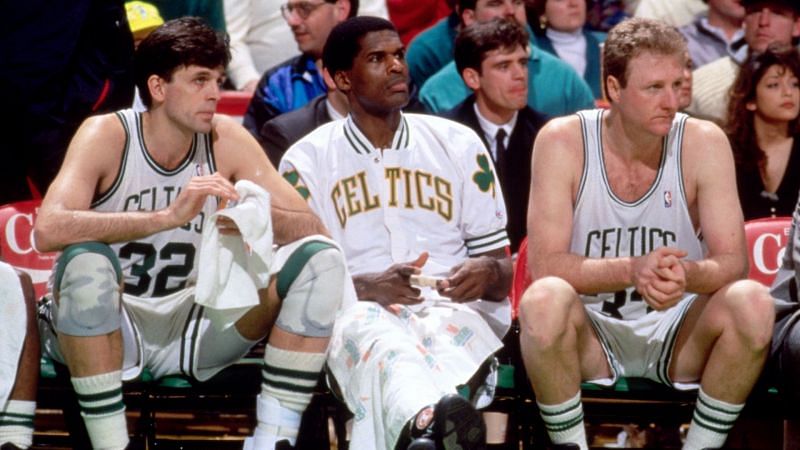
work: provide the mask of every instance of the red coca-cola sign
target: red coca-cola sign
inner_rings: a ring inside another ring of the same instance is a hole
[[[48,279],[55,260],[56,253],[38,253],[33,246],[33,226],[41,200],[32,200],[5,205],[0,208],[0,231],[2,232],[0,240],[0,258],[11,265],[28,273],[32,278],[37,297],[40,297],[46,293]]]
[[[781,265],[791,226],[791,217],[778,217],[753,220],[746,223],[745,227],[748,247],[749,269],[749,278],[770,286]]]

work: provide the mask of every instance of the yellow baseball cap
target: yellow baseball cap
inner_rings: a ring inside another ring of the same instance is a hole
[[[160,15],[158,10],[153,4],[137,0],[131,1],[125,3],[127,17],[131,31],[135,37],[144,37],[165,22]]]

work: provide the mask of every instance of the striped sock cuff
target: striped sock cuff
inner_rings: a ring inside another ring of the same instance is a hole
[[[36,407],[35,401],[9,400],[3,410],[0,410],[0,444],[10,443],[22,449],[29,448],[32,444],[32,437],[34,429],[34,419]]]
[[[35,401],[9,400],[4,409],[0,411],[0,428],[8,426],[17,426],[33,428],[33,423],[36,407]]]
[[[303,412],[310,401],[326,358],[325,353],[310,353],[296,352],[275,348],[268,344],[265,351],[264,364],[262,368],[262,393],[278,400],[283,407],[299,412]]]
[[[744,406],[744,404],[735,405],[713,398],[708,395],[700,388],[693,418],[693,425],[697,425],[713,432],[726,435],[730,431]]]
[[[86,377],[72,378],[71,380],[74,388],[77,395],[79,404],[84,415],[89,416],[99,417],[117,414],[125,410],[122,393],[121,370],[109,373]]]
[[[579,445],[581,449],[586,448],[586,441],[584,425],[583,421],[584,417],[581,400],[579,391],[574,397],[562,403],[553,405],[547,405],[537,402],[545,427],[552,441],[557,444],[566,443],[575,443]]]

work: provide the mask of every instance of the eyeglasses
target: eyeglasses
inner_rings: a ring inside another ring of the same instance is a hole
[[[329,2],[314,3],[303,1],[295,3],[288,3],[281,5],[280,9],[284,19],[289,20],[293,13],[297,15],[301,19],[307,19],[311,13],[321,6]]]

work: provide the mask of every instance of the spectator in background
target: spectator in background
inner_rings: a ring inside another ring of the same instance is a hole
[[[727,131],[736,161],[738,190],[745,220],[773,216],[788,216],[792,214],[800,189],[800,139],[794,139],[800,131],[800,55],[795,47],[788,46],[771,46],[765,52],[755,55],[743,65],[731,91],[731,98],[728,109]]]
[[[122,0],[95,1],[87,0],[61,1],[27,0],[3,9],[7,25],[0,38],[0,82],[6,91],[3,104],[5,112],[0,131],[4,137],[0,145],[0,149],[4,162],[0,168],[0,204],[30,198],[34,195],[28,184],[28,176],[39,193],[44,193],[60,166],[69,141],[79,125],[87,116],[130,106],[134,93],[131,69],[133,42]]]
[[[336,89],[336,86],[327,71],[323,67],[323,77],[328,90],[325,94],[320,95],[301,108],[280,115],[264,123],[257,137],[273,165],[278,168],[281,158],[290,146],[322,124],[343,118],[349,113],[349,103],[346,95]]]
[[[589,87],[569,65],[532,44],[528,64],[529,75],[528,104],[533,109],[552,116],[567,114],[594,106],[594,97]],[[429,111],[437,113],[451,109],[468,97],[470,93],[457,70],[454,62],[450,61],[423,85],[420,90],[420,99]],[[503,17],[517,21],[522,26],[528,26],[524,6],[521,2],[513,0],[504,0],[500,2],[493,0],[460,0],[456,9],[460,12],[461,26],[468,26],[476,22],[484,22],[496,17]]]
[[[151,4],[137,0],[128,2],[125,4],[128,21],[134,40],[134,48],[138,47],[139,43],[158,27],[164,23],[157,8]],[[137,87],[135,93],[132,108],[136,111],[145,111],[146,107],[142,101]]]
[[[705,0],[639,0],[635,6],[633,15],[636,17],[655,19],[676,27],[680,27],[689,23],[700,14],[706,11],[708,7],[705,3]]]
[[[692,97],[692,81],[693,65],[692,60],[687,50],[685,55],[684,76],[679,94],[678,105],[678,110],[682,112],[686,110],[691,103]]]
[[[391,22],[397,27],[402,42],[407,46],[416,35],[432,26],[444,17],[450,14],[452,10],[452,0],[436,0],[430,1],[408,0],[387,0],[386,4]]]
[[[628,2],[621,0],[595,0],[589,2],[589,9],[587,13],[587,22],[592,29],[606,32],[615,25],[630,16],[627,7]],[[532,16],[529,9],[529,23]]]
[[[261,77],[243,120],[243,124],[254,136],[258,136],[260,130],[264,123],[280,114],[300,108],[327,91],[320,69],[322,51],[331,29],[337,24],[358,13],[359,0],[327,0],[313,3],[303,0],[297,1],[291,0],[281,7],[282,15],[290,27],[301,54],[286,61],[268,71]]]
[[[139,43],[158,27],[164,23],[164,21],[156,7],[150,3],[142,1],[137,0],[125,2],[126,14],[133,37],[134,41],[134,48],[138,47]]]
[[[569,64],[587,82],[595,98],[602,98],[600,66],[601,62],[601,43],[606,39],[606,33],[593,31],[586,28],[587,9],[587,0],[533,0],[533,7],[538,23],[534,24],[535,42],[538,47],[558,57]]]
[[[764,52],[770,44],[789,45],[796,44],[796,40],[800,33],[800,3],[795,0],[741,0],[746,12],[744,23],[745,39],[750,55]],[[693,71],[693,82],[692,103],[686,111],[695,116],[715,121],[719,124],[725,123],[730,89],[739,71],[739,62],[730,56],[726,56]]]
[[[683,26],[678,29],[686,39],[689,52],[694,67],[699,67],[725,56],[731,55],[736,61],[743,61],[746,56],[746,49],[742,25],[745,14],[745,9],[741,4],[741,0],[704,0],[708,5],[708,11],[698,15],[692,23]]]
[[[411,79],[416,85],[421,87],[428,79],[453,60],[453,45],[459,26],[465,26],[475,21],[485,21],[497,16],[502,16],[507,18],[516,17],[520,23],[524,23],[525,7],[524,0],[454,0],[454,11],[448,17],[444,18],[428,29],[420,33],[411,43],[408,48],[407,57]],[[469,23],[465,23],[463,17],[466,13]]]
[[[232,57],[228,70],[229,79],[236,89],[247,92],[254,92],[260,77],[266,71],[300,53],[289,26],[281,13],[281,6],[287,0],[223,0],[226,28],[230,38]],[[360,14],[387,17],[387,6],[385,0],[362,0],[359,8]]]
[[[157,8],[164,20],[169,20],[182,17],[190,16],[201,17],[214,29],[219,32],[226,32],[224,10],[222,0],[148,0]]]
[[[455,43],[455,63],[466,85],[473,91],[472,95],[444,116],[468,126],[476,132],[492,156],[501,186],[508,214],[507,230],[513,251],[517,250],[522,239],[526,234],[527,207],[530,184],[531,155],[534,139],[546,120],[545,116],[527,107],[529,38],[527,31],[514,21],[498,18],[486,22],[473,24],[462,29],[457,36]]]

